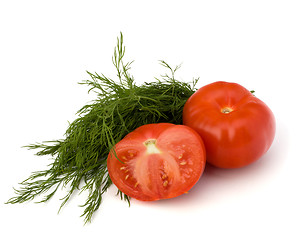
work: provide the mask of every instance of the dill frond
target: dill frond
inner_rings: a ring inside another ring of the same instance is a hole
[[[87,190],[89,196],[83,205],[84,211],[82,215],[86,224],[91,221],[93,214],[99,207],[102,201],[103,194],[108,190],[112,183],[107,170],[107,157],[111,148],[127,134],[142,125],[152,123],[168,122],[176,124],[182,124],[182,113],[183,107],[188,98],[196,91],[195,86],[199,79],[194,79],[193,83],[186,83],[175,79],[175,73],[180,67],[171,68],[164,60],[159,63],[169,70],[169,74],[165,74],[159,79],[137,86],[129,72],[132,62],[124,63],[125,47],[123,43],[123,34],[118,37],[112,60],[117,72],[117,81],[111,79],[102,74],[87,72],[91,79],[79,83],[89,86],[89,90],[97,94],[96,100],[82,107],[77,113],[78,118],[71,123],[65,133],[65,139],[33,144],[24,147],[39,150],[35,155],[42,156],[50,156],[52,160],[49,169],[32,173],[29,178],[20,183],[20,188],[15,190],[16,196],[9,199],[7,203],[21,203],[35,199],[38,195],[43,195],[41,202],[45,202],[51,199],[60,186],[69,190],[62,200],[60,210],[68,201],[76,190],[79,194]],[[118,191],[118,195],[129,203],[129,197]]]

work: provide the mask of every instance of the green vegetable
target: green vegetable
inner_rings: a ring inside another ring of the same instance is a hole
[[[75,192],[88,191],[89,195],[86,201],[82,206],[84,210],[83,215],[86,223],[91,221],[93,213],[99,208],[103,195],[112,183],[107,171],[107,157],[111,148],[128,133],[142,125],[151,123],[168,122],[176,124],[182,124],[182,112],[185,102],[195,91],[195,85],[199,79],[194,79],[192,83],[185,83],[175,79],[175,72],[180,66],[172,69],[164,60],[159,63],[170,70],[170,75],[165,75],[158,79],[140,86],[136,85],[133,78],[129,73],[131,62],[124,63],[125,48],[123,44],[123,37],[122,32],[114,50],[113,63],[117,71],[118,82],[103,75],[88,72],[91,79],[81,83],[89,86],[91,91],[97,92],[97,99],[90,104],[86,105],[77,112],[78,118],[70,124],[65,134],[65,140],[47,141],[40,144],[34,144],[25,146],[29,149],[40,149],[35,155],[42,156],[49,155],[52,161],[49,169],[31,173],[29,178],[20,183],[20,188],[15,190],[16,196],[9,199],[7,203],[22,203],[43,195],[42,199],[37,202],[47,202],[56,192],[60,186],[69,189],[67,194],[62,200],[60,210]],[[121,192],[117,191],[121,198],[129,202],[129,198]]]

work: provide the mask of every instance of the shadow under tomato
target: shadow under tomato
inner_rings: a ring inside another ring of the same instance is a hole
[[[192,189],[187,193],[179,196],[175,198],[162,200],[151,203],[144,203],[152,206],[162,208],[162,207],[176,209],[180,210],[181,209],[187,210],[210,206],[223,201],[230,197],[235,198],[238,196],[242,196],[245,194],[258,194],[259,189],[265,187],[283,172],[283,168],[282,167],[285,161],[287,149],[286,138],[279,138],[277,137],[269,151],[257,161],[245,167],[236,169],[221,169],[208,164],[207,163],[203,174],[200,179]],[[280,135],[284,135],[286,133],[282,131]]]

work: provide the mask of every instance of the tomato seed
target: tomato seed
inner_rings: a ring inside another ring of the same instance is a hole
[[[167,178],[167,175],[165,174],[163,174],[162,177],[163,180]]]
[[[168,184],[168,181],[166,179],[163,183],[163,185],[165,188]]]

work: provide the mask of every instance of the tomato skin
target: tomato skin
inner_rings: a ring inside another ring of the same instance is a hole
[[[239,168],[248,165],[257,160],[268,151],[274,139],[275,133],[275,119],[273,113],[266,104],[254,96],[251,92],[240,85],[235,83],[223,82],[215,82],[201,88],[190,97],[184,106],[183,115],[183,124],[192,128],[198,132],[204,141],[207,157],[207,162],[217,167],[224,168]]]
[[[156,124],[149,124],[141,126],[129,134],[114,146],[116,154],[112,151],[109,153],[107,161],[108,172],[111,179],[118,189],[127,195],[138,200],[147,201],[151,201],[176,197],[190,190],[199,179],[204,170],[206,161],[206,156],[204,144],[200,136],[192,129],[183,125],[176,125],[168,123],[160,123]]]

